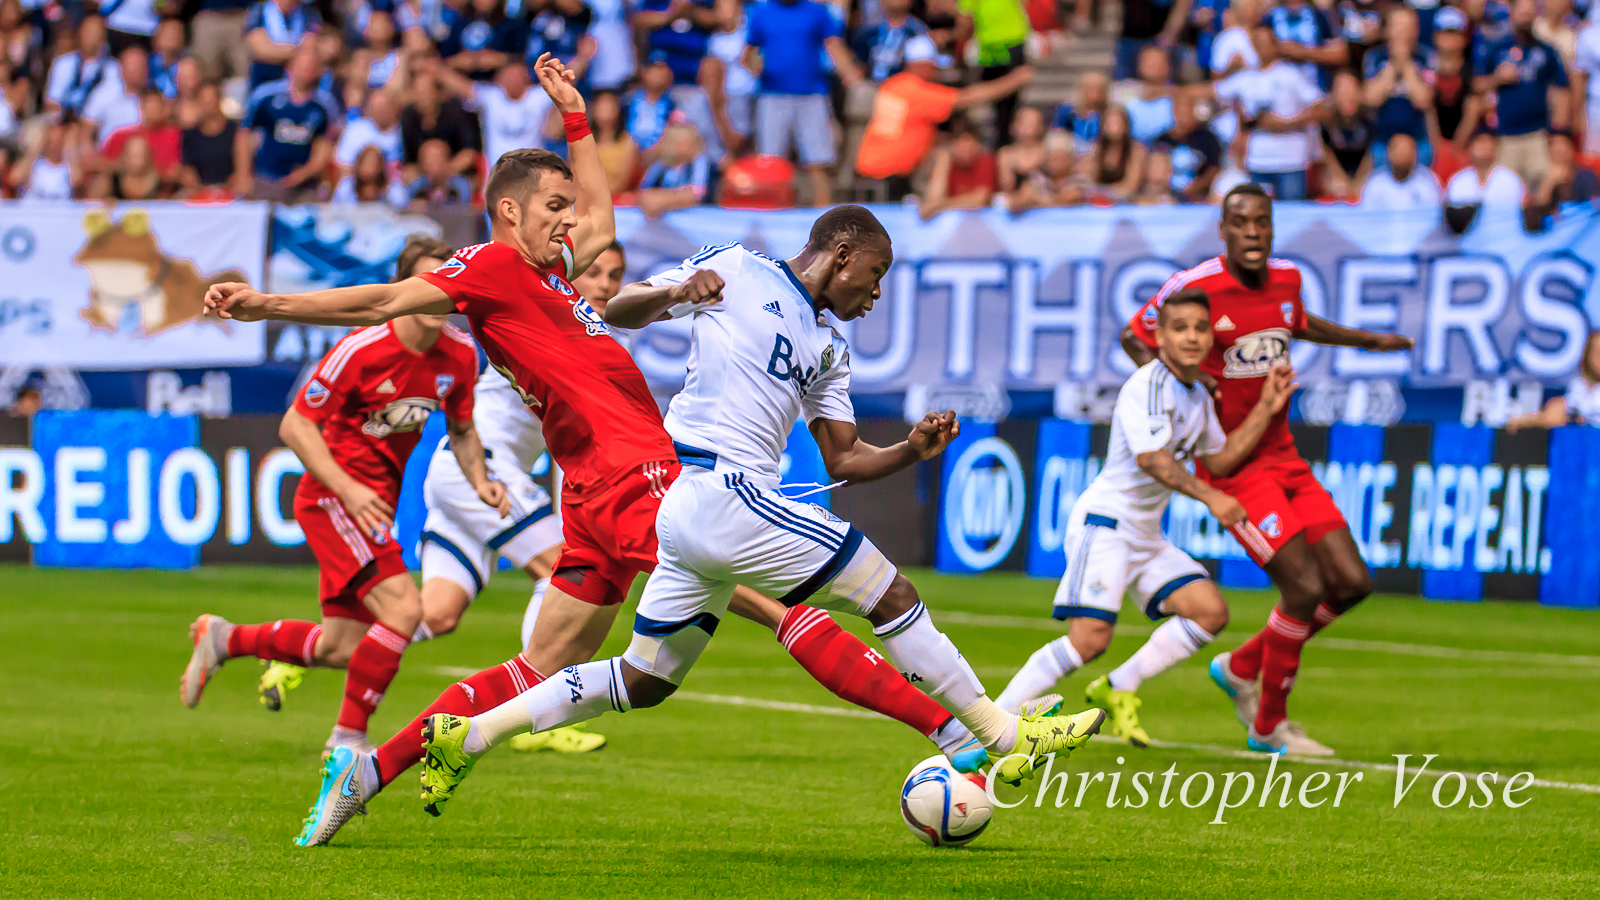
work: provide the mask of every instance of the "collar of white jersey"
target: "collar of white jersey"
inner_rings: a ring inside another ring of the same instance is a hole
[[[1157,356],[1156,360],[1178,383],[1186,388],[1186,390],[1192,391],[1201,384],[1197,377],[1192,384],[1185,384],[1180,376],[1161,358]]]
[[[780,269],[800,296],[805,306],[809,312],[817,316],[818,324],[823,324],[824,320],[821,313],[817,310],[813,297],[789,266],[785,260],[775,260],[776,264]]]

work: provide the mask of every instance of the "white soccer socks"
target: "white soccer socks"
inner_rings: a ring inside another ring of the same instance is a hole
[[[532,595],[527,606],[521,628],[521,649],[527,649],[546,592],[550,584],[550,577],[536,580]]]
[[[1067,636],[1061,636],[1035,651],[1024,666],[1013,677],[996,702],[1001,708],[1010,710],[1029,700],[1048,692],[1057,682],[1082,666],[1084,661]]]
[[[906,613],[874,629],[889,659],[913,685],[945,707],[986,747],[1008,752],[1015,741],[1015,718],[988,699],[978,678],[953,644],[932,622],[920,600]]]
[[[621,657],[571,666],[499,706],[473,717],[463,746],[468,754],[479,755],[516,734],[545,731],[594,718],[608,711],[626,712],[631,706],[621,674]]]
[[[1140,649],[1108,676],[1112,689],[1136,691],[1143,681],[1188,658],[1213,640],[1214,636],[1186,618],[1174,616],[1159,626]]]

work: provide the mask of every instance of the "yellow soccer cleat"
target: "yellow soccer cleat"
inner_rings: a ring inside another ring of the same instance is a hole
[[[263,662],[266,667],[259,680],[258,689],[260,702],[267,710],[276,712],[281,710],[283,698],[290,691],[300,686],[306,670],[302,667],[279,661]]]
[[[1098,707],[1069,716],[1036,716],[1018,717],[1016,743],[1011,753],[1004,755],[991,771],[991,777],[1014,786],[1018,785],[1036,770],[1039,764],[1052,754],[1065,754],[1084,744],[1099,731],[1107,713]]]
[[[1142,702],[1134,691],[1112,689],[1108,676],[1103,676],[1090,683],[1085,692],[1086,702],[1109,713],[1111,734],[1138,748],[1146,748],[1150,742],[1149,736],[1140,723],[1137,711]]]
[[[602,735],[589,732],[580,725],[560,727],[546,732],[522,734],[511,737],[510,744],[512,749],[519,752],[537,752],[546,750],[566,754],[578,754],[596,751],[607,745],[607,739]]]
[[[425,721],[422,731],[425,756],[421,778],[422,790],[421,797],[425,802],[424,811],[435,817],[440,815],[440,806],[451,798],[454,790],[469,774],[477,758],[465,752],[464,742],[470,728],[470,718],[447,714],[434,714]]]

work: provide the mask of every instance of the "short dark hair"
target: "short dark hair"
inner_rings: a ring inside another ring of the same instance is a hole
[[[842,205],[829,210],[820,216],[813,225],[805,250],[822,251],[841,242],[857,247],[872,237],[881,236],[886,242],[890,239],[887,230],[870,210],[860,205]]]
[[[624,263],[626,263],[626,251],[620,241],[613,239],[601,253],[614,251],[623,257]]]
[[[1210,308],[1208,295],[1203,289],[1196,287],[1185,287],[1166,297],[1158,307],[1157,321],[1164,324],[1166,311],[1170,307],[1181,305],[1197,305],[1203,307],[1209,312]]]
[[[1252,196],[1259,197],[1267,201],[1270,207],[1271,197],[1261,185],[1250,182],[1246,182],[1235,186],[1225,194],[1220,205],[1221,209],[1225,212],[1229,204],[1234,198],[1242,196]]]
[[[507,152],[498,159],[490,171],[485,187],[485,199],[492,217],[500,200],[508,197],[522,204],[538,189],[543,172],[554,172],[570,180],[573,176],[568,163],[555,153],[541,149],[522,148]]]
[[[455,250],[442,240],[430,235],[418,233],[410,236],[397,257],[396,274],[396,281],[403,280],[414,275],[419,274],[416,270],[419,260],[426,257],[430,257],[441,260],[449,260],[454,254]]]

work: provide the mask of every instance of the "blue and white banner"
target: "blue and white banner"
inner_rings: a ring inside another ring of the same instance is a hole
[[[219,206],[197,206],[174,202],[102,206],[85,203],[0,202],[0,369],[118,370],[182,366],[250,366],[265,359],[266,325],[200,319],[206,288],[220,280],[262,284],[270,204],[243,202]]]
[[[1104,387],[1122,383],[1133,368],[1119,346],[1120,329],[1170,275],[1221,253],[1217,209],[1211,206],[1078,208],[1032,211],[1018,217],[998,210],[948,212],[924,222],[912,208],[897,206],[874,209],[892,235],[895,261],[875,310],[863,320],[839,325],[852,344],[852,389],[858,392],[900,392],[914,385],[996,385],[1013,390],[1052,390],[1064,383]],[[1486,217],[1460,238],[1449,235],[1438,211],[1396,213],[1309,204],[1279,204],[1276,213],[1276,255],[1293,261],[1304,273],[1306,309],[1349,326],[1413,335],[1418,347],[1410,353],[1385,354],[1302,345],[1293,351],[1304,384],[1348,382],[1395,384],[1406,388],[1459,387],[1484,379],[1530,380],[1553,386],[1574,373],[1590,323],[1600,323],[1600,294],[1593,267],[1600,258],[1600,234],[1594,214],[1565,217],[1546,234],[1527,235],[1518,216]],[[639,279],[679,263],[703,246],[737,241],[776,258],[791,257],[804,246],[817,211],[745,212],[699,207],[650,220],[633,210],[618,211],[619,237],[628,249],[628,278]],[[686,319],[653,325],[633,339],[634,355],[652,384],[668,388],[682,383],[688,349]]]

